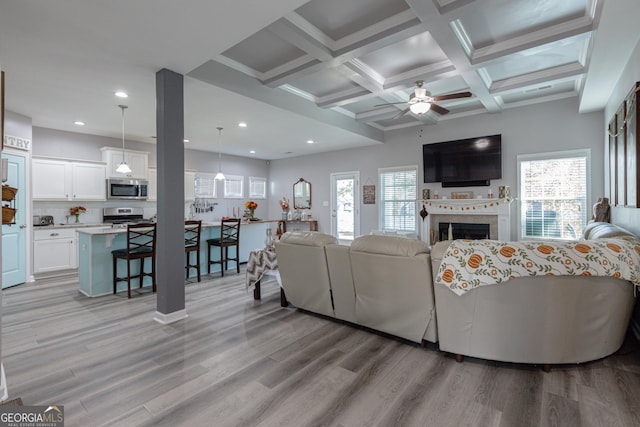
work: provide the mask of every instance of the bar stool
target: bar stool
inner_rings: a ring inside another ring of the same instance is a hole
[[[185,245],[186,263],[185,267],[186,277],[188,280],[190,269],[195,268],[197,272],[197,281],[201,282],[200,263],[200,240],[202,221],[200,220],[185,220]],[[195,264],[191,264],[191,253],[196,252],[196,260]]]
[[[155,258],[156,250],[156,223],[139,223],[135,224],[128,224],[127,229],[127,247],[123,249],[112,250],[113,268],[113,293],[117,294],[117,282],[126,280],[128,289],[128,298],[131,298],[131,279],[139,278],[139,287],[142,288],[143,284],[143,278],[146,276],[151,277],[153,292],[156,292]],[[117,276],[117,259],[127,260],[127,275],[120,277]],[[131,275],[131,261],[140,259],[140,272],[136,275]],[[146,274],[144,266],[146,258],[151,258],[151,272]]]
[[[228,269],[228,261],[235,261],[238,275],[240,273],[239,250],[240,222],[242,220],[238,218],[236,219],[223,219],[221,223],[220,234],[220,238],[208,239],[207,242],[208,274],[211,274],[211,264],[221,264],[221,273],[223,278],[224,276],[225,269]],[[211,260],[211,247],[216,246],[220,248],[220,256],[219,260]],[[235,246],[235,257],[229,257],[229,247],[232,247]]]

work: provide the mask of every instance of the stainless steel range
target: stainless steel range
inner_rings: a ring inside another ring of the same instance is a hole
[[[115,208],[103,208],[103,222],[112,224],[113,227],[126,227],[127,224],[131,223],[144,222],[143,215],[143,208],[119,207]]]

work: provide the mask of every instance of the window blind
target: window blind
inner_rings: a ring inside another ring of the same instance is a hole
[[[416,232],[416,210],[417,188],[417,167],[379,169],[380,195],[380,229],[387,231],[405,231]]]
[[[568,152],[564,155],[555,154],[531,156],[519,159],[521,215],[521,237],[528,238],[576,239],[580,237],[589,216],[589,210],[587,206],[589,166],[588,152],[581,150],[577,152]]]

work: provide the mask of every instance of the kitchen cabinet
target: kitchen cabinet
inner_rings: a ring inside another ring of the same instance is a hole
[[[34,230],[34,248],[33,253],[34,273],[43,273],[61,270],[77,268],[77,238],[76,229],[71,228],[65,229],[56,229]]]
[[[40,200],[89,201],[94,200],[102,201],[106,199],[106,166],[101,163],[67,161],[52,159],[32,158],[33,200]]]
[[[110,147],[101,147],[102,159],[107,165],[107,178],[122,178],[124,177],[140,179],[147,179],[148,169],[148,153],[139,151],[127,150],[121,150]],[[131,169],[131,173],[127,174],[123,174],[116,171],[123,159],[123,152],[124,154],[124,159]]]

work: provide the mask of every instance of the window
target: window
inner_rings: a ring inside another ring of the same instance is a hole
[[[588,218],[588,204],[590,165],[590,150],[573,150],[571,151],[518,156],[519,195],[520,209],[520,238],[527,239],[531,238],[576,239],[581,236]]]
[[[379,169],[379,198],[380,202],[379,223],[379,228],[384,231],[403,231],[416,232],[417,168],[417,166],[404,166],[406,167],[387,168]]]
[[[224,198],[244,198],[243,186],[244,176],[225,175],[224,186]]]
[[[217,182],[214,178],[215,174],[198,173],[195,178],[195,198],[217,198]]]
[[[249,176],[249,198],[266,199],[266,186],[267,180],[263,177],[253,177]]]

